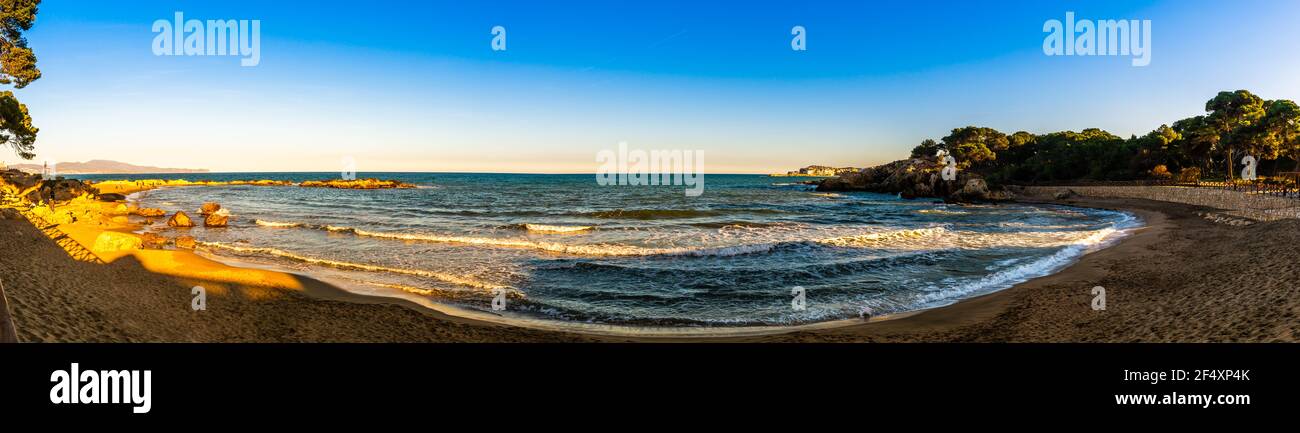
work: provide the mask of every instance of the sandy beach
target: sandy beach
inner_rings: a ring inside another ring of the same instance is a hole
[[[1209,221],[1196,214],[1206,209],[1147,200],[1073,199],[1064,204],[1130,211],[1142,217],[1147,226],[1113,246],[1088,255],[1061,272],[1020,284],[1010,289],[889,320],[731,333],[724,336],[676,336],[603,333],[594,328],[571,332],[506,325],[448,314],[404,299],[359,295],[308,277],[263,269],[239,268],[209,260],[190,251],[148,249],[96,254],[106,264],[74,259],[61,244],[25,220],[0,220],[0,238],[6,247],[0,258],[0,271],[21,342],[568,342],[572,341],[845,342],[1247,342],[1295,341],[1300,332],[1300,288],[1291,282],[1300,280],[1300,266],[1295,257],[1300,236],[1300,221],[1292,220],[1236,226]],[[115,213],[115,203],[80,201],[59,208],[82,217],[57,229],[79,245],[90,246],[102,231],[129,233],[136,228]],[[193,286],[207,289],[207,311],[191,310]],[[1106,288],[1106,310],[1095,312],[1091,306],[1093,286]],[[138,188],[131,184],[100,184],[101,193],[130,193]]]

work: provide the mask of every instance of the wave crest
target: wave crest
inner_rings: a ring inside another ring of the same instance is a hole
[[[269,221],[262,220],[254,220],[255,224],[259,226],[275,228],[293,228],[302,227],[304,223],[292,223]]]
[[[573,233],[590,230],[594,227],[591,226],[564,226],[556,225],[534,224],[524,224],[524,229],[530,232],[545,233]]]
[[[499,289],[518,290],[508,286],[485,282],[469,277],[425,270],[398,268],[339,261],[305,256],[274,248],[256,247],[245,247],[219,242],[201,242],[197,243],[204,247],[227,250],[247,254],[261,254],[293,260],[306,263],[321,265],[348,270],[358,270],[376,272],[384,272],[417,276],[437,279],[448,283],[488,290]]]

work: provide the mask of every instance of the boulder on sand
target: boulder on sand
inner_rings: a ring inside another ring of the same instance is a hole
[[[204,223],[204,227],[226,227],[230,213],[227,209],[219,209],[206,216]]]
[[[196,245],[195,237],[185,235],[187,236],[180,236],[175,239],[175,243],[176,247],[180,248],[189,249],[194,249]]]
[[[167,222],[168,226],[173,227],[194,227],[194,222],[182,211],[178,211]]]
[[[109,231],[101,232],[96,239],[91,250],[95,252],[111,252],[124,251],[138,249],[142,246],[142,242],[140,238],[133,235]]]
[[[108,202],[120,202],[126,200],[126,196],[122,194],[112,193],[107,193],[103,194],[98,194],[97,197],[98,200]]]
[[[221,209],[220,205],[214,202],[206,202],[201,205],[200,215],[205,216],[205,217],[214,213]]]

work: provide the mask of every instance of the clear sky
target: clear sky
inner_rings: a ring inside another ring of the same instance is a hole
[[[42,5],[29,39],[44,78],[17,92],[40,129],[37,161],[117,160],[136,164],[232,171],[338,171],[341,157],[352,156],[359,171],[595,172],[595,154],[625,140],[631,148],[704,150],[709,173],[759,173],[784,171],[812,164],[865,166],[901,158],[922,139],[943,137],[953,127],[975,124],[1003,130],[1041,132],[1099,127],[1127,137],[1199,112],[1216,91],[1246,88],[1268,98],[1300,99],[1300,1],[1114,1],[914,2],[781,1],[777,2],[640,1],[544,2],[485,1],[434,3],[402,1],[133,1],[49,0]],[[152,24],[179,11],[192,19],[261,19],[261,65],[241,68],[237,57],[154,56]],[[1151,19],[1151,64],[1134,68],[1127,57],[1050,57],[1043,54],[1044,21],[1064,18],[1070,10],[1080,19]],[[791,51],[792,26],[807,28],[807,51]],[[493,25],[507,28],[507,51],[491,51]]]

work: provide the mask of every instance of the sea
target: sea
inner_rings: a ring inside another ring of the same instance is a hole
[[[591,174],[358,173],[358,177],[393,179],[417,185],[414,189],[355,190],[269,186],[202,186],[164,187],[130,195],[140,206],[196,214],[203,202],[217,202],[233,214],[228,228],[173,229],[159,218],[142,229],[172,236],[187,234],[198,238],[200,252],[213,258],[259,264],[332,281],[415,294],[443,304],[530,319],[614,325],[696,327],[791,325],[880,316],[926,309],[1001,290],[1030,279],[1054,273],[1142,225],[1135,215],[1117,211],[1034,204],[958,205],[872,193],[821,193],[804,183],[808,178],[755,175],[705,175],[703,194],[690,197],[683,186],[600,185]],[[156,175],[80,175],[81,179],[320,180],[340,177],[336,173],[227,173]]]

